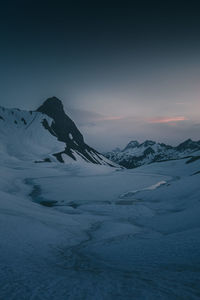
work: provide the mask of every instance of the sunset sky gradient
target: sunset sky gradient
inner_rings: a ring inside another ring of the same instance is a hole
[[[92,2],[84,1],[73,2],[65,1],[19,1],[1,2],[0,17],[0,36],[1,40],[0,57],[1,67],[0,71],[1,93],[0,105],[8,107],[16,107],[27,109],[36,109],[47,97],[56,96],[63,101],[66,112],[72,117],[83,133],[87,142],[102,151],[106,151],[116,147],[123,147],[131,140],[137,139],[141,142],[146,139],[151,139],[162,142],[176,144],[188,138],[200,140],[200,22],[198,6],[170,1],[165,2],[139,1]]]

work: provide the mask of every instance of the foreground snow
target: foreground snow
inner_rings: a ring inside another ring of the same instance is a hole
[[[99,299],[199,299],[200,295],[199,281],[200,277],[200,197],[199,180],[200,160],[185,165],[185,160],[180,160],[153,164],[132,170],[118,170],[104,166],[95,166],[91,164],[79,164],[60,165],[52,163],[40,164],[12,162],[1,163],[0,192],[0,234],[1,238],[0,251],[0,299],[15,299],[20,300],[37,299]]]

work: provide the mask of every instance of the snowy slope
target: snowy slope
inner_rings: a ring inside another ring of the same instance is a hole
[[[65,143],[60,142],[51,135],[49,133],[42,125],[44,117],[41,113],[24,111],[16,109],[6,109],[0,106],[0,144],[1,158],[4,158],[5,154],[7,157],[23,160],[41,160],[50,157],[53,159],[52,154],[58,152],[65,150]],[[53,122],[47,115],[46,119],[49,125]]]
[[[151,299],[173,300],[180,299],[199,299],[200,259],[200,194],[199,183],[200,159],[187,164],[187,159],[152,164],[132,170],[117,170],[106,166],[87,164],[84,167],[78,164],[35,164],[31,162],[1,162],[0,193],[0,232],[1,240],[0,271],[0,299],[41,300],[82,300]],[[159,186],[158,182],[167,182]]]
[[[36,111],[25,111],[17,109],[6,109],[0,106],[0,155],[1,159],[14,159],[34,161],[36,162],[51,161],[56,161],[70,163],[79,161],[80,162],[91,162],[89,163],[117,166],[111,162],[97,151],[86,144],[80,132],[72,120],[65,114],[62,103],[61,101],[54,97],[46,100],[40,108]]]
[[[112,151],[105,154],[107,158],[127,168],[134,168],[142,165],[147,164],[154,162],[175,159],[180,159],[189,156],[198,156],[200,152],[200,141],[192,141],[190,138],[176,147],[169,146],[163,143],[157,143],[154,141],[148,140],[140,144],[136,141],[131,141],[122,151],[118,148]]]

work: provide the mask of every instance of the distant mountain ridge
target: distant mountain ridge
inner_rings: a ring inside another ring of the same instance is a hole
[[[18,109],[7,109],[3,107],[0,107],[0,157],[24,160],[28,160],[38,162],[45,162],[56,161],[68,163],[75,161],[82,161],[97,164],[115,166],[115,164],[110,161],[96,150],[85,143],[83,136],[74,123],[66,114],[62,103],[58,98],[53,97],[48,99],[35,111],[25,111]]]
[[[118,148],[112,151],[108,152],[104,154],[108,159],[118,164],[127,168],[135,168],[145,164],[149,164],[149,163],[162,161],[176,159],[180,159],[191,155],[197,151],[200,151],[200,141],[192,141],[191,139],[187,139],[187,140],[175,147],[162,143],[158,143],[151,140],[147,140],[142,143],[134,140],[129,142],[126,147],[122,151]]]

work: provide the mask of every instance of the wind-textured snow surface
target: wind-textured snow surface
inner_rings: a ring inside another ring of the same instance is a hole
[[[1,161],[0,198],[0,300],[7,300],[107,300],[126,299],[130,300],[157,299],[200,299],[200,217],[200,159],[186,164],[187,159],[152,164],[132,170],[120,170],[105,166],[85,163],[71,164],[46,163],[41,164],[6,159]]]

